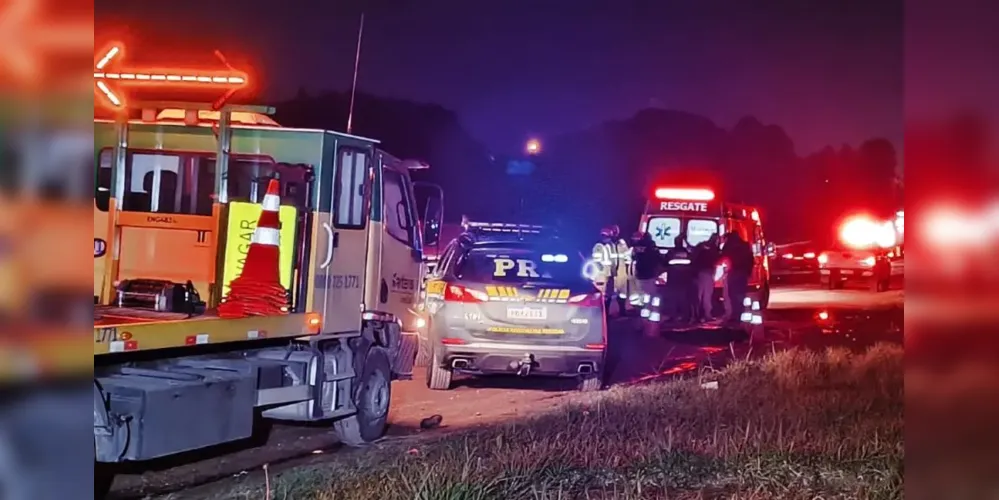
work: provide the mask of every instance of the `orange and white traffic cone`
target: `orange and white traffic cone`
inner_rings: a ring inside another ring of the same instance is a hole
[[[243,268],[239,276],[230,283],[230,291],[218,309],[219,316],[225,318],[237,318],[251,316],[279,315],[288,313],[288,292],[280,283],[280,223],[279,214],[280,206],[279,183],[277,179],[271,179],[262,204],[263,209],[252,237]]]

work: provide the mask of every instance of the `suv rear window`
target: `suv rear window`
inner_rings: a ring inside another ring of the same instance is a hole
[[[459,264],[455,275],[462,279],[482,283],[498,283],[518,285],[529,283],[541,283],[571,286],[587,283],[582,274],[583,260],[579,253],[565,252],[543,252],[533,249],[524,248],[518,249],[485,248],[471,250]]]

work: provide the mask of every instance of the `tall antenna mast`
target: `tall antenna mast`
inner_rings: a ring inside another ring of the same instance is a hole
[[[346,131],[349,135],[352,131],[352,119],[354,107],[359,65],[359,60],[361,52],[361,46],[363,34],[364,20],[364,11],[361,12],[356,48],[355,60],[348,115],[346,129]]]

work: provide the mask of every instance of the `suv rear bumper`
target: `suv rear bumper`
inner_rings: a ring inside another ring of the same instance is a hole
[[[530,360],[531,367],[528,374],[569,377],[584,374],[588,370],[599,374],[604,368],[605,351],[578,347],[546,346],[523,344],[512,345],[489,342],[479,342],[463,345],[441,345],[443,362],[443,366],[474,374],[515,374],[526,360]]]
[[[820,283],[827,283],[831,281],[848,282],[872,282],[878,279],[887,279],[890,277],[872,268],[823,268],[819,270]]]

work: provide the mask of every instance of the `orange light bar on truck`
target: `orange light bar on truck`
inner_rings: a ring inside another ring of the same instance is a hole
[[[656,189],[654,194],[657,199],[666,200],[704,201],[711,201],[715,199],[715,194],[711,189],[697,188],[677,188],[661,187]]]
[[[162,86],[217,87],[227,91],[221,99],[222,102],[237,90],[247,85],[248,79],[246,74],[232,69],[217,50],[215,54],[228,70],[213,71],[207,70],[154,68],[136,69],[111,68],[124,57],[124,49],[122,44],[116,43],[109,47],[94,64],[94,73],[95,85],[100,94],[112,108],[123,108],[126,100],[110,85],[113,81],[116,86],[141,85]]]

